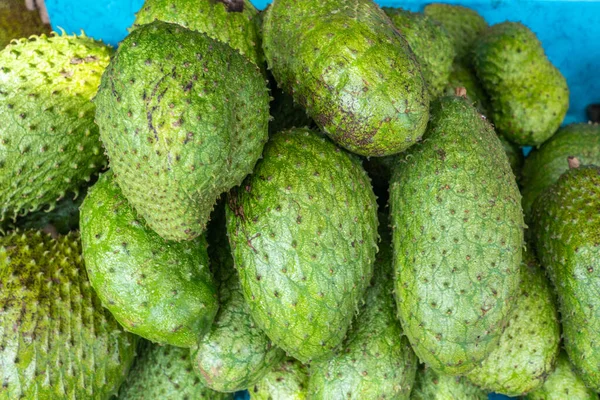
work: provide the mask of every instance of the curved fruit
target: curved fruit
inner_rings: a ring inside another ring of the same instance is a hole
[[[152,399],[161,400],[233,400],[233,395],[219,393],[203,386],[192,371],[188,350],[168,345],[162,346],[150,343],[145,341],[141,347],[139,356],[126,381],[121,388],[118,399],[123,400],[148,400]]]
[[[364,306],[356,318],[343,344],[330,360],[324,362],[311,364],[308,391],[310,399],[385,399],[408,400],[413,386],[418,364],[415,354],[403,333],[395,314],[395,305],[393,297],[393,276],[391,238],[386,226],[382,231],[382,240],[375,265],[375,272],[372,286],[367,289]]]
[[[405,157],[398,157],[391,180],[390,201],[394,245],[398,312],[403,328],[420,359],[439,372],[453,375],[464,374],[479,364],[496,348],[519,287],[519,272],[523,242],[523,220],[518,189],[504,151],[493,129],[470,104],[466,98],[444,97],[433,103],[432,116],[424,142],[415,146]]]
[[[258,67],[225,44],[177,25],[157,21],[137,29],[123,41],[105,73],[95,101],[97,108],[96,117],[115,177],[125,196],[150,227],[167,240],[191,240],[203,232],[217,198],[224,192],[239,184],[252,170],[261,153],[268,134],[268,89]]]
[[[436,373],[434,370],[425,366],[423,369],[418,371],[416,377],[416,383],[410,398],[412,400],[487,400],[488,396],[486,392],[467,381],[464,377],[458,377]]]
[[[477,74],[484,88],[490,97],[491,109],[491,118],[497,130],[512,142],[521,145],[537,146],[551,137],[559,127],[567,111],[569,103],[569,90],[565,79],[560,72],[547,58],[540,42],[532,31],[520,23],[512,22],[506,22],[489,27],[475,43],[473,63]]]
[[[520,181],[521,173],[524,161],[524,157],[520,147],[510,142],[505,138],[501,135],[497,135],[507,156],[510,165],[516,180],[518,182]]]
[[[32,35],[39,35],[45,33],[50,33],[50,26],[43,23],[38,12],[34,11],[28,10],[23,0],[2,0],[0,3],[0,49],[4,48],[14,39],[27,38]]]
[[[78,235],[73,233],[56,239],[39,231],[16,231],[0,239],[0,348],[0,399],[109,399],[118,389],[127,374],[135,356],[136,339],[133,335],[126,333],[103,307],[90,286],[83,263]]]
[[[472,69],[462,62],[456,61],[452,66],[447,87],[446,88],[445,94],[454,96],[458,88],[466,88],[466,96],[479,111],[479,112],[489,118],[489,100],[487,95],[481,86],[475,74]]]
[[[531,253],[524,251],[521,273],[520,293],[507,325],[500,339],[500,344],[480,366],[469,372],[466,376],[471,382],[484,389],[509,396],[518,396],[531,391],[542,385],[547,376],[553,371],[555,361],[560,351],[560,327],[552,290],[543,271]]]
[[[400,35],[383,11],[370,0],[353,0],[342,2],[335,0],[275,0],[266,12],[263,27],[263,46],[269,67],[280,86],[302,105],[323,131],[339,144],[352,152],[367,156],[381,156],[399,153],[415,143],[424,133],[428,119],[429,98],[418,63],[405,39]]]
[[[77,189],[93,175],[105,167],[106,163],[94,118],[95,107],[91,101],[97,90],[102,72],[109,62],[111,48],[84,36],[41,36],[15,41],[0,52],[0,159],[0,222],[6,218],[15,218],[44,207],[52,208],[55,202],[62,199],[67,192]]]
[[[306,387],[307,388],[308,375],[306,367],[299,362],[290,358],[275,367],[268,373],[256,384],[249,391],[251,400],[273,400],[277,399],[294,400],[305,400],[307,397]]]
[[[565,349],[579,376],[583,379],[587,386],[597,392],[600,388],[600,345],[597,333],[600,331],[600,299],[598,295],[600,288],[600,241],[599,237],[600,227],[600,167],[591,166],[573,168],[564,173],[555,184],[547,188],[534,203],[532,211],[532,230],[538,255],[541,262],[546,268],[557,292],[562,322]]]
[[[338,148],[327,139],[304,128],[277,133],[265,148],[264,156],[253,173],[237,192],[230,195],[227,211],[227,230],[244,294],[254,320],[275,343],[290,355],[304,362],[328,357],[344,338],[353,318],[354,313],[371,279],[377,246],[377,204],[369,180],[358,159]]]
[[[267,336],[258,328],[250,315],[250,311],[244,299],[238,275],[234,268],[231,252],[226,234],[225,219],[225,210],[222,203],[215,211],[213,219],[209,225],[207,236],[209,240],[209,252],[212,267],[219,283],[219,296],[220,308],[209,334],[200,339],[193,351],[193,367],[204,385],[220,392],[233,392],[249,388],[265,375],[268,370],[283,359],[285,353],[273,345]]]
[[[180,243],[167,242],[146,226],[144,220],[139,218],[122,194],[110,172],[101,176],[99,180],[91,189],[81,208],[81,232],[84,258],[91,283],[103,303],[125,329],[155,342],[183,347],[192,347],[198,338],[205,334],[209,329],[218,309],[216,286],[210,273],[206,239],[202,236],[192,241]]]

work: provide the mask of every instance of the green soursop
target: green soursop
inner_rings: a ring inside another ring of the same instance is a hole
[[[417,372],[415,388],[413,390],[410,399],[413,400],[488,400],[488,396],[486,392],[469,382],[463,377],[457,377],[448,375],[438,374],[432,368],[425,367]]]
[[[0,121],[0,186],[0,220],[13,219],[44,207],[51,207],[69,191],[75,190],[107,165],[94,118],[95,107],[91,101],[97,90],[102,73],[109,62],[111,48],[84,36],[42,36],[15,41],[0,52]]]
[[[569,104],[569,90],[565,79],[558,69],[547,58],[541,43],[533,32],[524,25],[514,22],[505,22],[488,28],[475,43],[473,61],[475,70],[483,86],[490,98],[490,117],[498,131],[511,141],[519,145],[537,146],[551,137],[559,127],[567,111]]]
[[[108,399],[115,394],[125,378],[134,359],[137,341],[133,335],[126,333],[103,307],[89,284],[83,263],[79,238],[75,233],[55,239],[39,231],[16,231],[0,239],[0,339],[0,400],[29,399]]]
[[[305,400],[309,397],[307,395],[308,373],[307,368],[299,362],[290,358],[273,368],[256,384],[249,390],[251,400]]]
[[[12,39],[28,38],[33,35],[37,35],[50,33],[50,26],[43,23],[37,10],[32,11],[27,8],[24,0],[2,0],[0,3],[0,50],[8,45]]]
[[[600,392],[600,338],[597,334],[600,330],[600,267],[600,215],[598,211],[600,207],[600,166],[582,166],[577,169],[578,159],[570,159],[571,169],[565,172],[556,183],[542,192],[533,205],[531,226],[537,252],[553,283],[557,293],[563,331],[564,346],[577,373],[590,389]]]
[[[382,10],[370,0],[352,0],[341,2],[337,0],[275,0],[266,12],[263,25],[263,46],[269,67],[280,86],[305,108],[322,130],[336,142],[350,151],[366,156],[381,156],[399,153],[415,143],[424,133],[428,120],[429,98],[419,65],[409,45]]]
[[[465,374],[483,361],[497,346],[510,311],[519,291],[519,272],[523,242],[523,219],[518,188],[503,148],[491,126],[464,97],[443,97],[432,104],[432,116],[424,142],[411,149],[405,157],[397,157],[390,188],[390,208],[393,233],[398,311],[402,326],[419,358],[438,372],[453,375]]]
[[[227,45],[181,26],[157,21],[134,30],[122,43],[102,78],[102,82],[95,100],[97,107],[96,117],[115,177],[125,196],[150,227],[167,240],[191,240],[203,232],[217,198],[224,192],[237,185],[252,171],[267,139],[269,114],[269,95],[265,80],[258,67]]]
[[[377,246],[377,204],[367,175],[356,157],[338,148],[326,138],[306,129],[296,129],[276,134],[265,148],[264,156],[253,173],[238,190],[230,195],[227,211],[227,229],[243,292],[254,320],[274,342],[291,356],[304,362],[330,357],[334,349],[342,343],[358,305],[371,279]]]
[[[449,81],[445,93],[448,95],[455,95],[459,88],[466,88],[466,96],[474,105],[479,111],[479,112],[489,118],[489,100],[487,95],[481,86],[474,72],[470,67],[461,62],[456,61],[453,65],[449,77]]]
[[[144,220],[137,215],[125,198],[113,178],[112,172],[103,175],[91,189],[81,208],[81,230],[83,253],[90,281],[102,302],[126,330],[158,343],[191,348],[200,336],[207,333],[218,310],[216,287],[209,266],[206,241],[203,235],[193,240],[180,243],[166,241],[146,226]]]
[[[523,166],[525,157],[524,159],[523,153],[520,147],[514,144],[509,141],[502,135],[497,135],[500,141],[505,152],[514,175],[517,182],[519,182],[521,177],[521,173]]]

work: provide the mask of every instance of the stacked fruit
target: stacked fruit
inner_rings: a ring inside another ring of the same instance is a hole
[[[14,40],[0,53],[0,308],[0,399],[170,399],[231,398],[233,392],[248,389],[252,399],[484,399],[489,391],[537,399],[589,399],[600,389],[600,266],[600,162],[600,126],[583,124],[559,128],[568,107],[568,88],[560,72],[549,62],[535,34],[522,24],[511,22],[490,26],[473,9],[432,3],[421,13],[379,7],[370,0],[276,0],[263,14],[243,0],[146,0],[128,37],[114,50],[86,36],[42,35]],[[538,146],[524,163],[519,146]]]

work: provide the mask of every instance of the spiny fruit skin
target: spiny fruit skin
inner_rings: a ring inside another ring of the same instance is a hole
[[[213,219],[210,223],[207,236],[209,240],[209,253],[212,266],[219,284],[219,296],[220,308],[210,332],[199,340],[198,344],[193,350],[192,357],[194,369],[204,385],[220,392],[233,392],[249,388],[265,375],[269,369],[284,359],[285,353],[273,345],[269,338],[260,330],[253,320],[243,295],[238,276],[234,266],[230,248],[226,234],[224,202],[221,202],[213,214]]]
[[[470,58],[470,54],[473,44],[488,26],[484,18],[474,10],[463,6],[447,4],[433,3],[424,7],[424,14],[437,21],[444,27],[449,34],[453,42],[458,60],[468,63]]]
[[[497,130],[512,142],[521,145],[538,146],[552,136],[559,127],[567,111],[569,103],[569,90],[565,79],[560,72],[547,58],[540,42],[532,31],[524,25],[514,22],[506,22],[489,27],[475,43],[473,61],[475,70],[484,88],[490,97],[491,107],[491,118]]]
[[[488,393],[467,381],[464,377],[458,377],[436,373],[433,369],[425,366],[423,369],[417,372],[415,388],[413,390],[410,399],[413,400],[488,400]]]
[[[307,399],[308,372],[306,367],[296,360],[289,358],[273,368],[257,383],[249,390],[251,400],[303,400]]]
[[[144,341],[140,347],[140,354],[126,381],[121,388],[118,400],[149,400],[153,399],[170,400],[233,400],[233,395],[229,394],[219,393],[203,386],[199,379],[193,373],[188,350],[168,345],[162,346]]]
[[[548,187],[555,183],[558,179],[568,168],[567,157],[572,156],[577,157],[583,165],[593,164],[600,165],[600,125],[595,125],[583,123],[577,123],[560,128],[556,133],[538,149],[534,149],[526,159],[522,172],[523,197],[522,203],[525,214],[529,218],[533,203],[538,196]]]
[[[425,81],[432,99],[437,97],[441,94],[448,82],[452,65],[456,55],[452,40],[446,30],[438,23],[424,14],[412,12],[398,8],[392,8],[384,7],[383,9],[399,31],[404,37],[412,49],[419,64]]]
[[[0,52],[0,155],[0,221],[9,218],[13,219],[46,206],[52,207],[55,202],[63,198],[68,191],[78,188],[93,175],[106,166],[106,162],[94,117],[95,108],[91,100],[97,90],[102,73],[109,61],[111,48],[84,36],[41,36],[13,42]]]
[[[497,135],[500,141],[505,152],[514,175],[517,182],[520,182],[522,167],[523,169],[524,159],[523,153],[520,148],[520,147],[514,144],[509,141],[502,135]]]
[[[524,399],[528,400],[598,400],[598,394],[587,388],[582,380],[577,376],[566,354],[562,351],[556,363],[554,371],[549,375],[543,385],[536,390],[528,394]]]
[[[146,226],[144,220],[140,218],[126,200],[111,173],[102,175],[91,189],[81,208],[81,230],[83,253],[90,282],[104,305],[126,330],[155,342],[182,347],[192,347],[198,338],[209,330],[218,309],[216,286],[209,268],[206,240],[203,235],[191,241],[179,243],[166,241]]]
[[[145,24],[151,23],[157,20],[181,25],[191,30],[201,32],[214,39],[227,44],[247,57],[258,66],[262,68],[264,60],[259,34],[258,27],[254,20],[258,16],[258,11],[249,0],[147,0],[137,14],[133,29]]]
[[[542,263],[546,268],[557,292],[562,323],[565,348],[576,370],[588,387],[597,392],[600,391],[600,349],[598,335],[600,328],[600,300],[597,294],[600,288],[600,239],[600,167],[592,166],[583,166],[566,171],[554,185],[547,188],[534,202],[532,216],[532,228],[536,249]]]
[[[521,273],[520,293],[507,325],[501,337],[499,347],[493,350],[484,362],[466,375],[471,382],[487,390],[509,396],[520,396],[542,385],[547,376],[553,371],[555,362],[560,350],[560,327],[552,290],[544,273],[530,251],[524,251]]]
[[[12,39],[27,38],[32,35],[37,35],[50,33],[50,26],[43,23],[38,12],[28,10],[23,0],[2,0],[0,3],[0,49],[8,45]]]
[[[241,183],[244,177],[251,172],[261,153],[268,136],[269,96],[265,81],[257,66],[225,44],[177,25],[158,21],[139,27],[123,41],[105,73],[95,101],[97,108],[96,119],[117,181],[125,196],[150,227],[167,240],[191,240],[203,232],[215,202],[220,194]]]
[[[382,10],[370,0],[352,0],[341,2],[334,0],[275,0],[267,10],[263,25],[263,46],[269,67],[282,89],[293,95],[294,100],[302,105],[323,131],[342,147],[364,156],[384,156],[401,152],[421,138],[428,120],[429,96],[416,59],[408,44]]]
[[[127,374],[135,356],[136,339],[133,335],[126,333],[103,307],[89,284],[83,263],[78,235],[74,233],[54,239],[50,236],[39,231],[18,231],[0,238],[0,348],[0,399],[107,399],[115,394]]]
[[[465,88],[467,97],[471,102],[479,111],[479,112],[489,118],[489,100],[487,95],[481,86],[474,72],[465,62],[455,61],[452,66],[449,77],[449,81],[444,94],[451,95],[455,95],[457,88]]]
[[[403,328],[419,358],[440,373],[455,375],[464,374],[484,360],[497,345],[519,287],[519,272],[523,242],[523,220],[518,189],[504,151],[490,124],[472,107],[467,99],[458,97],[443,97],[432,104],[432,114],[425,140],[411,149],[405,157],[398,157],[393,172],[390,191],[390,204],[394,246],[398,313]]]
[[[326,138],[306,129],[296,129],[276,134],[265,148],[264,159],[259,162],[254,172],[237,191],[230,195],[227,211],[227,228],[236,268],[239,273],[243,292],[254,319],[272,341],[291,356],[303,362],[327,358],[343,340],[372,276],[377,246],[377,204],[367,175],[356,157],[338,148]]]
[[[395,304],[393,296],[393,276],[391,238],[386,228],[380,229],[382,239],[376,261],[373,282],[367,291],[361,312],[356,318],[343,344],[328,361],[311,364],[308,391],[310,399],[409,399],[418,365],[417,359],[406,338],[395,315]]]

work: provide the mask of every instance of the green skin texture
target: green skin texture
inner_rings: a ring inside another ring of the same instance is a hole
[[[467,93],[467,97],[484,116],[489,117],[489,100],[486,93],[481,86],[475,74],[469,66],[462,62],[455,61],[451,69],[449,77],[449,81],[445,91],[446,95],[455,95],[456,89],[462,87],[466,89]]]
[[[546,142],[538,149],[534,149],[526,159],[522,172],[523,197],[522,204],[526,217],[530,216],[532,206],[536,198],[548,187],[555,183],[558,179],[568,168],[567,157],[572,156],[577,157],[583,165],[593,164],[600,165],[600,126],[583,123],[578,123],[565,126],[561,128]]]
[[[553,372],[555,361],[560,351],[560,326],[552,290],[544,272],[530,252],[524,251],[521,273],[520,293],[507,325],[500,339],[499,347],[492,351],[482,365],[469,372],[466,376],[472,383],[487,390],[509,396],[518,396],[531,391],[542,385],[549,374]]]
[[[0,52],[0,120],[4,122],[0,126],[0,220],[13,219],[44,207],[51,207],[65,196],[66,192],[75,190],[107,165],[94,118],[95,108],[91,100],[97,90],[102,73],[109,61],[112,49],[85,36],[43,36],[23,39],[10,45]]]
[[[258,16],[258,11],[249,0],[146,0],[143,6],[137,14],[133,29],[157,20],[181,25],[191,30],[203,33],[212,38],[227,44],[247,57],[258,66],[262,67],[265,61],[261,46],[258,27],[254,20]]]
[[[199,379],[193,373],[188,350],[172,346],[160,346],[145,341],[141,347],[140,354],[126,381],[121,388],[118,400],[149,400],[153,399],[164,400],[233,400],[233,395],[216,392],[203,386]]]
[[[227,228],[236,268],[239,273],[243,292],[254,320],[273,342],[293,357],[303,362],[328,358],[344,338],[372,276],[377,246],[377,204],[367,175],[357,158],[339,149],[326,138],[306,129],[296,129],[276,134],[266,146],[264,156],[254,172],[237,192],[230,195],[227,211]]]
[[[191,241],[179,243],[166,241],[146,226],[126,200],[110,172],[101,176],[97,183],[92,187],[81,208],[81,232],[84,258],[90,281],[102,302],[125,329],[154,342],[183,347],[192,347],[198,338],[209,330],[218,309],[216,286],[209,268],[206,239],[202,236]]]
[[[0,49],[8,45],[12,39],[27,38],[32,35],[46,34],[50,33],[50,26],[43,23],[38,12],[28,10],[23,0],[2,0],[0,3]]]
[[[429,17],[438,22],[445,28],[452,40],[457,55],[457,59],[468,64],[470,57],[470,52],[474,43],[488,26],[484,18],[474,10],[463,6],[446,4],[432,3],[424,7],[424,14]]]
[[[440,96],[448,83],[452,65],[456,55],[452,40],[444,28],[438,23],[424,14],[407,11],[399,8],[390,8],[384,7],[383,9],[395,26],[404,37],[412,49],[419,64],[425,81],[432,99]]]
[[[505,152],[514,175],[517,182],[519,182],[521,177],[521,173],[525,159],[520,147],[512,143],[505,138],[501,135],[497,135],[500,141]]]
[[[398,157],[391,180],[390,204],[395,254],[396,290],[399,317],[406,334],[420,359],[438,372],[453,375],[465,374],[478,365],[497,347],[501,334],[519,290],[519,272],[523,242],[523,221],[519,192],[507,159],[499,141],[491,126],[465,98],[443,97],[432,104],[432,114],[425,140],[411,149],[405,157]]]
[[[557,361],[555,369],[547,378],[544,384],[536,390],[528,394],[524,399],[528,400],[598,400],[598,394],[587,388],[582,380],[576,374],[566,354],[562,352]]]
[[[225,210],[222,203],[215,211],[216,216],[212,219],[208,231],[210,259],[219,285],[219,298],[220,308],[210,332],[200,340],[192,352],[193,366],[197,375],[205,386],[221,392],[235,392],[252,386],[266,374],[269,369],[284,359],[285,353],[273,345],[267,336],[258,328],[250,315],[250,311],[244,299],[238,275],[235,270],[226,233],[225,220]]]
[[[546,268],[557,292],[562,324],[565,349],[576,370],[588,387],[597,392],[600,391],[600,347],[598,341],[598,333],[600,329],[600,301],[598,294],[600,287],[600,271],[597,267],[600,261],[600,220],[598,212],[600,205],[600,168],[595,166],[583,166],[566,171],[556,183],[545,190],[534,203],[532,211],[532,229],[537,252],[541,262]]]
[[[308,372],[306,367],[299,362],[290,358],[273,368],[256,384],[249,391],[251,400],[303,400],[307,399]]]
[[[487,392],[470,383],[464,378],[456,377],[448,375],[439,374],[430,368],[424,367],[424,369],[417,372],[415,388],[413,390],[410,399],[413,400],[487,400],[488,396]]]
[[[320,363],[311,364],[308,391],[310,399],[387,399],[408,400],[413,386],[418,365],[417,359],[397,320],[393,292],[393,278],[391,236],[388,232],[383,232],[375,267],[375,274],[372,286],[367,290],[364,307],[357,317],[342,346],[330,360]]]
[[[55,239],[39,231],[19,231],[0,238],[0,309],[2,313],[0,320],[0,381],[4,383],[0,388],[0,399],[107,399],[114,395],[125,378],[134,359],[137,340],[133,335],[126,333],[103,307],[89,284],[83,263],[78,234],[71,234]]]
[[[180,26],[157,21],[138,28],[123,41],[105,73],[95,101],[97,108],[96,119],[117,181],[125,196],[150,227],[166,240],[192,240],[203,232],[217,198],[224,192],[239,184],[253,169],[261,154],[268,135],[269,97],[266,83],[258,67],[227,45],[200,33],[188,30]]]
[[[551,137],[559,127],[563,120],[569,105],[569,90],[565,79],[560,72],[547,58],[540,42],[534,33],[522,24],[514,22],[506,22],[489,27],[475,43],[473,62],[476,73],[490,98],[491,112],[490,116],[498,132],[514,143],[526,146],[538,146]]]
[[[407,42],[394,27],[383,11],[370,0],[353,0],[342,2],[335,0],[275,0],[267,10],[263,25],[263,46],[269,67],[280,86],[304,107],[322,130],[341,146],[355,153],[366,156],[383,156],[399,153],[415,143],[424,133],[428,119],[429,100],[426,86],[417,61]]]

